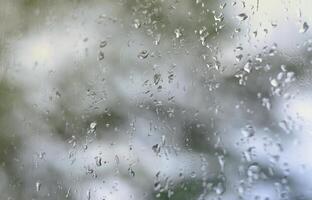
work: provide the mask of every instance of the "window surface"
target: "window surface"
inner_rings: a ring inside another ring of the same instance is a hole
[[[312,1],[308,0],[95,0],[0,0],[0,200],[7,200],[257,200],[312,200],[312,29]]]

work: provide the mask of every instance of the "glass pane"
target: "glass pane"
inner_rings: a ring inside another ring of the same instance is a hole
[[[259,200],[312,200],[312,161],[310,154],[312,122],[312,67],[312,31],[312,0],[188,0],[67,0],[0,0],[0,199],[7,200],[79,200],[118,200],[122,199],[145,200],[230,200],[234,199]]]

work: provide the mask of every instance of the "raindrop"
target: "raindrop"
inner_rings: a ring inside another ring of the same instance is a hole
[[[263,60],[262,55],[260,54],[258,54],[255,59],[257,61],[261,63]]]
[[[258,180],[260,177],[261,168],[260,167],[258,164],[259,163],[254,163],[250,165],[247,170],[247,174],[250,179],[251,177],[251,180]]]
[[[268,53],[270,55],[268,56],[273,56],[277,53],[275,49],[270,49]]]
[[[133,24],[134,28],[139,29],[141,26],[140,20],[139,19],[135,19]]]
[[[215,193],[218,195],[222,195],[225,191],[224,184],[221,182],[219,182],[214,188]]]
[[[155,74],[153,80],[154,78],[154,83],[156,86],[159,82],[161,78],[161,74],[157,73]]]
[[[116,165],[119,165],[120,160],[118,156],[119,155],[115,155],[115,161]]]
[[[236,56],[236,61],[239,62],[240,62],[243,57],[243,56],[244,55],[240,54]]]
[[[244,159],[248,162],[252,161],[253,153],[252,152],[254,148],[252,147],[249,148],[245,151],[243,153]]]
[[[162,135],[162,145],[165,145],[166,143],[166,136],[164,135]]]
[[[96,129],[97,123],[96,122],[92,122],[91,124],[90,122],[90,129]]]
[[[36,183],[36,191],[39,192],[41,188],[41,184],[38,180]]]
[[[175,192],[169,189],[168,192],[168,197],[170,200],[173,195],[174,193]]]
[[[222,22],[224,19],[224,17],[222,13],[220,13],[217,17],[215,14],[214,18],[216,22],[217,21]]]
[[[142,50],[138,55],[137,57],[140,59],[146,59],[148,57],[149,53],[147,50]]]
[[[235,50],[240,51],[244,50],[243,49],[243,47],[239,46],[235,48]]]
[[[278,73],[276,77],[278,79],[276,80],[280,80],[279,81],[283,79],[284,74],[285,73],[282,72]]]
[[[99,47],[102,48],[106,47],[107,45],[107,41],[103,40],[105,41],[101,41]]]
[[[104,58],[104,52],[100,51],[98,55],[98,60],[103,60]]]
[[[241,129],[241,132],[244,137],[250,137],[254,136],[255,132],[255,130],[253,126],[249,124],[247,125]]]
[[[245,188],[243,184],[241,183],[238,188],[238,193],[241,195],[243,195],[245,191]]]
[[[132,168],[128,168],[128,174],[132,177],[136,176],[135,175],[135,173]]]
[[[191,174],[191,178],[196,178],[196,172],[192,171]]]
[[[220,3],[220,8],[223,9],[225,8],[227,4],[226,3],[222,3],[221,5]]]
[[[238,33],[242,31],[241,30],[240,28],[236,28],[234,31],[236,32],[234,33]]]
[[[178,38],[182,37],[183,34],[182,33],[181,29],[177,29],[179,28],[175,29],[174,33],[175,33],[176,38]]]
[[[87,192],[87,200],[90,200],[91,198],[91,192],[90,188]]]
[[[154,42],[155,45],[159,45],[160,43],[161,35],[159,34],[157,34],[155,39]]]
[[[285,132],[285,133],[289,134],[290,133],[290,129],[288,124],[287,121],[283,120],[278,123],[279,127],[281,127]]]
[[[279,83],[278,82],[276,79],[272,79],[270,82],[270,84],[274,87],[278,87]]]
[[[254,37],[257,37],[258,33],[258,31],[254,31],[253,33]]]
[[[60,92],[58,91],[56,91],[56,94],[57,98],[60,98],[61,96]]]
[[[295,73],[293,72],[287,72],[285,80],[286,84],[287,83],[291,82],[295,80]]]
[[[161,185],[159,181],[158,181],[154,183],[154,189],[155,191],[159,191],[161,189]]]
[[[266,107],[268,111],[269,110],[271,109],[271,106],[270,99],[266,98],[263,98],[262,101],[262,106]]]
[[[44,152],[40,152],[39,154],[39,158],[42,159],[45,157],[46,153]]]
[[[220,164],[221,171],[224,171],[225,159],[223,155],[219,155],[221,156],[218,156],[219,166]]]
[[[304,33],[308,31],[309,27],[308,23],[306,22],[305,21],[302,25],[301,29],[299,31],[300,33]]]
[[[89,127],[88,134],[92,134],[95,133],[97,124],[96,122],[91,122],[93,123],[90,123]]]
[[[250,66],[250,62],[247,62],[244,66],[243,68],[245,72],[246,71],[248,73],[250,73],[252,69],[251,64]]]
[[[95,157],[97,167],[98,166],[102,166],[102,158],[97,156],[98,157]]]
[[[240,13],[242,14],[238,14],[237,17],[238,20],[243,21],[247,19],[249,17],[244,13]]]
[[[273,27],[277,27],[277,24],[272,22],[271,25]]]
[[[65,196],[66,199],[68,199],[70,195],[71,189],[72,188],[69,188],[66,193]]]
[[[152,149],[157,155],[160,151],[160,145],[158,144],[156,144],[152,146]]]

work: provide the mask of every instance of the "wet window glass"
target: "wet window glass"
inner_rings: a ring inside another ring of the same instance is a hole
[[[312,89],[312,13],[312,1],[307,0],[75,0],[0,0],[0,200],[207,200],[312,200]]]

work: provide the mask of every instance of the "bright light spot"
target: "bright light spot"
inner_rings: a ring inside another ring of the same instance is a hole
[[[290,103],[290,110],[291,114],[294,114],[291,116],[297,116],[299,120],[303,120],[305,122],[312,122],[312,97],[305,97],[307,96],[300,98],[295,100],[291,102]]]
[[[38,41],[31,49],[31,54],[30,52],[31,59],[35,61],[40,62],[48,61],[52,56],[52,49],[50,44],[46,41]]]
[[[51,68],[55,63],[55,56],[62,50],[56,51],[57,49],[48,34],[45,36],[37,36],[27,37],[20,42],[15,45],[17,46],[13,48],[18,50],[13,52],[16,55],[15,58],[21,65],[22,66],[28,69],[31,69],[38,64],[40,66],[45,66],[45,68]]]

